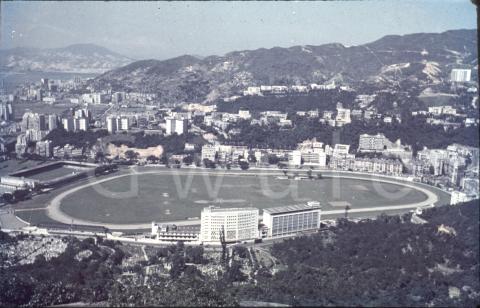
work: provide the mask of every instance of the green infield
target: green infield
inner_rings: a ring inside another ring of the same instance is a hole
[[[319,180],[284,180],[271,175],[252,174],[246,175],[233,174],[174,172],[150,172],[122,175],[97,182],[90,182],[67,191],[57,197],[55,203],[63,216],[84,221],[109,224],[131,224],[148,223],[154,221],[172,221],[199,218],[202,208],[211,205],[222,207],[238,207],[253,206],[261,209],[278,206],[302,203],[309,201],[320,201],[324,211],[344,209],[348,205],[350,209],[396,206],[417,204],[424,205],[436,203],[445,197],[437,198],[437,192],[409,183],[398,183],[385,179],[367,179],[343,177],[325,177]],[[54,218],[56,214],[53,210],[50,217]]]

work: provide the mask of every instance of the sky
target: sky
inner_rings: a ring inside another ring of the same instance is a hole
[[[330,1],[240,2],[89,2],[85,1],[71,2],[36,1],[30,2],[19,1],[1,2],[1,29],[0,48],[27,47],[54,48],[80,43],[94,43],[134,59],[145,59],[149,58],[164,59],[187,54],[200,56],[221,55],[231,51],[302,45],[317,45],[336,42],[349,46],[370,42],[389,34],[405,34],[421,32],[441,32],[453,29],[476,29],[476,10],[470,0],[385,0],[381,1]]]

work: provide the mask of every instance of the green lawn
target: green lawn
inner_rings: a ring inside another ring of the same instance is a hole
[[[228,176],[220,177],[216,175],[194,175],[189,183],[187,175],[157,174],[138,175],[138,185],[131,181],[132,177],[123,177],[85,188],[69,195],[62,201],[61,209],[71,216],[87,220],[108,223],[138,223],[156,221],[184,220],[188,217],[199,217],[202,208],[212,204],[223,207],[243,207],[251,205],[260,209],[271,207],[296,204],[314,200],[321,201],[324,210],[336,210],[344,208],[344,204],[348,203],[352,209],[376,206],[398,205],[423,201],[427,197],[422,192],[399,185],[375,182],[368,180],[340,179],[325,178],[317,181],[299,181],[279,180],[272,176]],[[138,191],[130,188],[132,182],[134,187],[138,186]],[[124,193],[131,190],[131,195],[125,197]]]

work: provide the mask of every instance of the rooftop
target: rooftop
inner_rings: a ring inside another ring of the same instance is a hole
[[[318,203],[313,203],[309,204],[302,204],[285,206],[270,208],[264,209],[263,212],[265,213],[274,214],[278,214],[294,212],[305,211],[310,210],[321,209],[321,205]]]
[[[258,212],[258,209],[253,207],[237,208],[221,208],[213,206],[211,206],[204,208],[203,211],[218,212],[227,212],[244,211],[248,211],[257,210]]]

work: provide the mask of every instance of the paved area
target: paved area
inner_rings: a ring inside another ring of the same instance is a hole
[[[9,207],[4,208],[0,209],[0,226],[2,229],[13,230],[20,229],[23,227],[27,226],[28,224],[19,219],[16,215],[15,217],[14,211]]]

